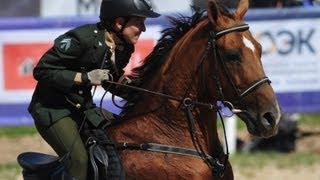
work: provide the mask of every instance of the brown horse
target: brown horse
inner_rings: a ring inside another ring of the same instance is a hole
[[[134,106],[128,111],[124,117],[125,122],[105,129],[115,142],[124,142],[119,154],[127,179],[214,179],[233,179],[232,168],[224,153],[218,137],[217,128],[217,114],[219,107],[215,105],[217,101],[221,101],[228,106],[245,122],[250,133],[257,136],[268,137],[275,134],[281,117],[281,112],[276,97],[268,79],[264,72],[261,61],[261,46],[253,37],[248,29],[248,25],[244,24],[243,18],[248,8],[248,0],[241,0],[235,12],[231,13],[215,1],[209,0],[207,14],[196,12],[191,18],[170,18],[175,27],[164,30],[162,37],[153,51],[147,58],[144,65],[139,69],[144,78],[140,87],[149,90],[140,94]],[[161,65],[158,69],[156,65]]]

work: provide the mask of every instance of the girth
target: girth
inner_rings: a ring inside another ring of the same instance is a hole
[[[117,149],[123,149],[140,150],[157,152],[181,155],[194,157],[202,159],[210,163],[213,169],[211,170],[215,171],[214,174],[217,173],[223,172],[224,168],[225,168],[224,164],[220,163],[219,158],[210,156],[210,155],[206,153],[202,154],[200,152],[193,149],[180,147],[173,146],[154,143],[140,143],[142,144],[134,143],[122,142],[118,142],[114,144]],[[202,158],[205,157],[205,159]]]

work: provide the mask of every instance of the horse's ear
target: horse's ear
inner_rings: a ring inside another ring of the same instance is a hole
[[[240,1],[237,8],[235,13],[237,18],[241,19],[242,20],[245,14],[249,8],[249,0],[240,0]]]
[[[214,0],[208,0],[208,4],[207,13],[209,18],[212,23],[216,23],[219,16],[220,10],[219,12],[219,8],[218,6]]]

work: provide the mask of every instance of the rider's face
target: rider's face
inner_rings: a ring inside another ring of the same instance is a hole
[[[135,44],[137,43],[139,38],[141,34],[141,33],[146,31],[145,23],[145,19],[147,18],[141,17],[131,17],[124,27],[123,32],[122,31],[123,36],[128,43]]]

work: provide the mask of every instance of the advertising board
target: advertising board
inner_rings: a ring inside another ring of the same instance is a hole
[[[299,9],[299,11],[294,11],[284,10],[276,16],[274,10],[257,12],[253,11],[249,13],[246,19],[254,36],[263,46],[262,61],[267,75],[271,80],[275,91],[279,99],[280,104],[285,112],[320,112],[320,46],[317,44],[320,39],[320,11],[314,11]],[[86,17],[80,18],[75,17],[73,18],[34,18],[0,19],[0,125],[31,124],[32,120],[27,111],[27,107],[32,95],[36,82],[32,76],[32,70],[43,53],[51,47],[54,39],[59,35],[74,27],[88,23],[95,23],[98,19],[90,17]],[[157,19],[147,21],[147,31],[143,33],[130,62],[128,66],[133,66],[147,55],[152,49],[161,35],[161,31],[168,26],[168,21],[165,16]],[[99,87],[94,97],[95,101],[99,101],[104,91]],[[111,111],[118,112],[119,110],[113,107],[108,107]]]

